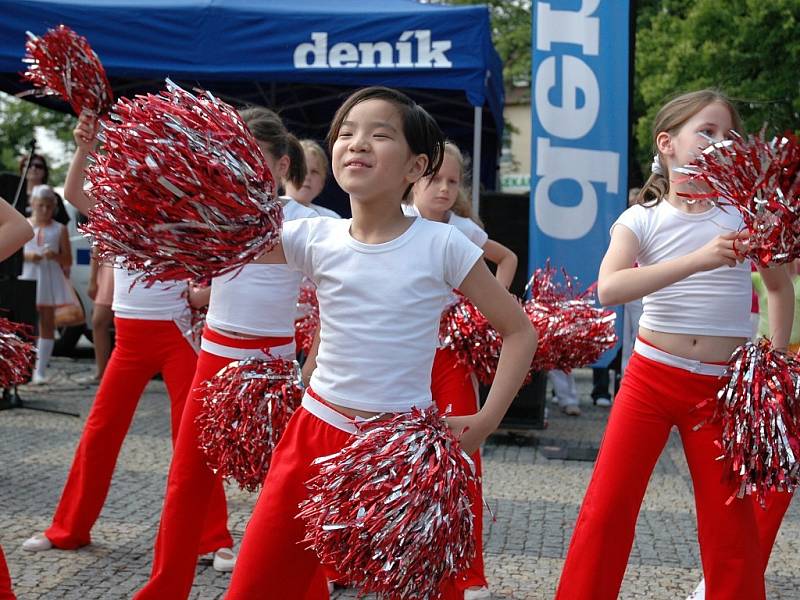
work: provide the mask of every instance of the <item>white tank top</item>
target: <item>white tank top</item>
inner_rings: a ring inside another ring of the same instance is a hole
[[[294,336],[294,322],[297,313],[296,304],[303,275],[284,264],[250,264],[243,266],[241,271],[217,277],[212,280],[210,301],[206,321],[212,328],[258,336],[273,337]],[[318,218],[318,213],[286,197],[283,208],[284,222],[304,218]]]
[[[174,320],[185,315],[189,309],[188,301],[185,293],[188,288],[187,284],[183,282],[155,283],[150,287],[146,287],[144,283],[140,281],[133,285],[139,273],[115,267],[114,272],[114,285],[112,309],[117,317],[130,319],[151,320]]]

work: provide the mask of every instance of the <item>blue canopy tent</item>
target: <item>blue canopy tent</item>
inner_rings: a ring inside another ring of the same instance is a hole
[[[87,38],[105,66],[116,96],[157,91],[166,76],[187,87],[203,87],[236,104],[260,104],[279,110],[290,129],[298,135],[322,139],[333,114],[351,88],[379,84],[403,89],[431,112],[448,136],[466,150],[471,146],[474,164],[473,203],[478,206],[478,179],[491,190],[494,186],[503,122],[502,65],[492,45],[488,8],[484,6],[449,6],[421,4],[414,0],[383,0],[374,3],[361,0],[30,0],[0,0],[0,90],[13,94],[23,93],[30,86],[20,80],[26,30],[41,35],[49,28],[64,23]],[[70,110],[64,102],[26,97],[60,110]]]

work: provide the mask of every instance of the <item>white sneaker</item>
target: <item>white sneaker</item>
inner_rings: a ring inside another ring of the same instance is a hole
[[[47,376],[39,374],[39,373],[35,371],[30,382],[31,385],[42,385],[46,384],[50,382],[50,380]]]
[[[23,542],[22,547],[23,550],[31,552],[37,552],[49,550],[53,548],[52,542],[46,537],[44,533],[38,533]]]
[[[611,399],[603,396],[604,397],[599,397],[595,400],[595,404],[600,407],[609,407],[613,404],[612,403]]]
[[[329,580],[327,582],[327,586],[329,597],[332,593],[333,594],[335,587],[333,582]]]
[[[236,556],[231,548],[220,548],[214,552],[213,565],[214,570],[221,572],[232,572],[236,562]]]
[[[73,381],[77,383],[84,384],[94,385],[99,383],[100,379],[97,374],[85,374],[80,376],[73,378]]]
[[[694,591],[687,598],[687,600],[705,600],[705,582],[703,578]]]
[[[486,587],[481,587],[479,588],[469,588],[464,591],[464,600],[487,600],[491,599],[491,594],[490,590]]]

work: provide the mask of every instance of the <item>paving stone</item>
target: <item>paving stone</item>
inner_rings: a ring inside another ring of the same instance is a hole
[[[146,389],[121,452],[105,507],[92,533],[93,543],[78,551],[22,552],[20,542],[48,525],[62,488],[84,422],[78,418],[25,409],[0,412],[0,536],[19,600],[112,600],[129,598],[148,578],[170,456],[169,404],[162,381],[154,380]],[[551,404],[548,428],[531,435],[538,445],[519,445],[520,439],[497,436],[484,448],[484,493],[492,514],[485,513],[485,562],[494,600],[545,600],[553,597],[582,498],[592,470],[592,463],[544,458],[540,447],[559,444],[592,450],[599,445],[609,410],[590,405],[591,371],[579,370],[577,374],[584,412],[580,418],[567,417]],[[624,600],[683,600],[701,577],[691,482],[677,433],[673,433],[654,471],[637,525],[636,536],[620,597]],[[92,371],[92,361],[55,358],[53,384],[20,389],[27,406],[78,412],[84,419],[96,387],[76,382],[77,378]],[[767,575],[769,600],[800,599],[800,508],[791,506],[778,538]],[[190,599],[201,600],[221,599],[231,577],[199,565]],[[257,496],[228,486],[230,527],[238,544]],[[336,590],[334,600],[356,599],[353,590]]]

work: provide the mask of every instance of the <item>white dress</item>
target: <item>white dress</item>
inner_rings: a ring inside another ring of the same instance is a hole
[[[37,306],[62,306],[74,303],[73,293],[60,264],[56,259],[50,259],[42,258],[39,262],[25,261],[20,279],[37,281],[36,302]],[[64,225],[53,220],[47,226],[36,225],[31,221],[35,236],[25,244],[24,252],[42,255],[49,249],[55,252],[59,251],[62,232]]]

